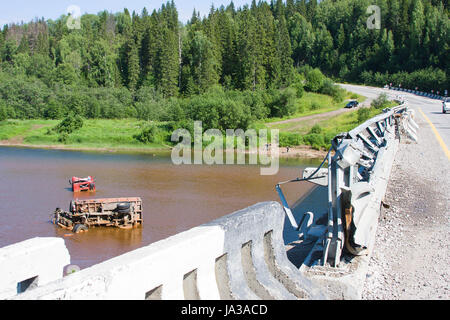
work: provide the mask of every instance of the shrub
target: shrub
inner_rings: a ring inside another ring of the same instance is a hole
[[[313,147],[315,149],[319,150],[327,145],[324,140],[324,136],[322,134],[310,133],[312,134],[305,135],[304,138],[305,142],[309,145]]]
[[[331,96],[333,92],[334,88],[334,84],[332,80],[327,78],[327,79],[324,80],[320,89],[320,93],[324,94],[329,95]]]
[[[281,132],[280,131],[279,142],[280,147],[289,147],[303,145],[304,141],[302,135],[301,135],[297,133]]]
[[[150,143],[154,143],[158,141],[159,141],[159,139],[160,131],[156,125],[152,124],[150,124],[145,127],[141,132],[133,137],[134,138],[140,142],[147,144]]]
[[[47,119],[61,119],[62,115],[62,111],[61,107],[57,102],[55,99],[49,99],[47,108],[45,109],[44,113],[44,117]]]
[[[70,114],[60,122],[53,130],[60,134],[66,133],[68,135],[81,128],[82,128],[83,124],[83,120],[80,116],[71,114]]]
[[[58,142],[60,142],[64,144],[67,144],[68,143],[69,135],[69,134],[65,132],[61,134],[60,134],[58,138]]]
[[[327,132],[329,133],[325,133],[324,136],[325,148],[328,149],[331,147],[331,141],[335,138],[338,133],[336,132]]]
[[[0,103],[0,122],[6,120],[8,116],[7,114],[7,110],[5,106]]]
[[[242,96],[237,96],[236,99],[223,93],[206,93],[184,100],[182,103],[182,109],[186,111],[186,118],[197,121],[202,121],[204,130],[213,129],[218,129],[224,132],[227,129],[241,129],[246,130],[250,124],[252,118],[250,106],[245,104],[243,101]]]
[[[304,93],[304,80],[305,80],[303,75],[299,73],[295,73],[293,82],[291,86],[295,89],[297,97],[299,99],[303,97]]]
[[[389,101],[386,93],[382,93],[372,102],[371,106],[377,109],[382,109],[388,106],[389,105]]]
[[[370,115],[370,110],[367,108],[362,108],[358,110],[357,115],[358,119],[358,123],[363,123],[369,119]]]
[[[332,94],[332,97],[335,102],[339,103],[343,101],[345,99],[346,95],[346,91],[338,86],[336,85],[333,87],[335,88]]]
[[[176,98],[169,98],[165,103],[166,107],[164,108],[165,110],[165,114],[160,117],[160,120],[165,121],[179,121],[186,118],[184,117],[186,117],[185,113],[180,104],[180,101]]]
[[[316,124],[317,125],[314,125],[310,131],[310,134],[321,134],[323,131],[322,127],[320,125]]]
[[[321,108],[320,104],[319,104],[316,102],[312,102],[311,107],[310,105],[310,110],[319,110]]]
[[[266,98],[267,93],[263,90],[258,90],[254,91],[248,90],[241,94],[242,96],[242,100],[244,104],[250,107],[253,119],[257,119],[258,120],[266,118],[270,113],[270,109],[266,104],[267,96]]]
[[[306,83],[305,87],[308,91],[317,92],[321,89],[326,78],[319,69],[316,68],[306,73]]]
[[[280,91],[276,90],[272,90],[268,93],[272,96],[272,100],[269,103],[270,108],[271,112],[271,117],[279,117],[281,118],[287,116],[293,115],[297,111],[296,98],[296,93],[294,88],[290,87]]]
[[[411,73],[402,71],[392,74],[384,73],[384,74],[367,71],[363,71],[360,75],[360,80],[366,84],[381,86],[391,83],[395,86],[401,84],[403,88],[412,89],[418,87],[420,91],[429,92],[432,90],[443,92],[448,86],[448,82],[446,72],[440,69],[429,67],[429,68],[417,70]]]
[[[330,79],[325,79],[323,82],[322,86],[320,89],[320,93],[328,95],[332,97],[334,101],[339,103],[343,101],[344,100],[346,95],[346,91],[333,83],[334,82]]]

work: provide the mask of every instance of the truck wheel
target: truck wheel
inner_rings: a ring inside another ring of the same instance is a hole
[[[73,213],[75,212],[75,208],[74,201],[71,201],[69,207],[69,212]]]
[[[77,234],[77,233],[84,232],[88,231],[88,227],[86,225],[82,224],[76,224],[73,229],[73,232]]]
[[[118,205],[117,203],[116,211],[120,214],[126,214],[130,213],[131,209],[131,204],[129,203],[119,203]]]
[[[131,204],[129,203],[120,203],[118,204],[117,205],[117,209],[118,211],[122,211],[129,210],[131,206]]]

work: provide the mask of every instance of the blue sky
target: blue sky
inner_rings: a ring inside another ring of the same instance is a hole
[[[88,13],[96,14],[101,11],[106,10],[115,13],[121,11],[126,7],[131,12],[134,10],[140,13],[145,6],[149,12],[161,7],[162,4],[168,2],[165,0],[61,0],[57,1],[53,0],[15,0],[11,1],[5,0],[1,0],[0,9],[0,27],[5,24],[14,22],[18,23],[22,22],[29,22],[35,18],[56,19],[62,15],[67,13],[67,9],[72,5],[78,6],[81,10],[81,14]],[[186,22],[192,15],[194,8],[201,13],[202,16],[207,14],[212,4],[216,7],[220,7],[220,5],[228,5],[232,0],[198,0],[194,1],[174,0],[179,13],[179,18],[182,22]],[[235,7],[240,7],[246,4],[250,4],[252,0],[234,0]]]

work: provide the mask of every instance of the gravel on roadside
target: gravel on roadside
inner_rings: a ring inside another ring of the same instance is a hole
[[[421,127],[418,131],[419,143],[414,143],[403,137],[393,167],[384,202],[390,207],[382,210],[376,236],[376,241],[363,291],[362,300],[446,300],[450,298],[450,163],[437,141],[430,127],[420,115],[416,113],[416,122]]]

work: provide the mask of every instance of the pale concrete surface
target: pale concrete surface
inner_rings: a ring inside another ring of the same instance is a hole
[[[19,292],[27,289],[30,290],[37,286],[43,286],[51,282],[63,277],[64,267],[70,264],[70,256],[63,239],[57,238],[35,238],[5,247],[0,248],[0,299],[5,299],[13,297]]]
[[[14,298],[21,300],[134,300],[152,299],[175,300],[191,299],[212,300],[245,299],[249,300],[264,299],[325,299],[324,295],[287,260],[282,234],[284,219],[284,211],[281,205],[275,201],[257,204],[217,220],[125,254],[80,271],[41,287],[26,292]]]
[[[151,297],[152,291],[162,286],[161,294],[155,299],[178,300],[184,299],[184,291],[183,284],[184,276],[197,269],[197,289],[201,299],[219,299],[219,294],[215,281],[214,273],[215,259],[223,254],[223,231],[217,227],[198,227],[142,248],[135,250],[80,271],[44,286],[19,295],[15,299],[24,300],[142,300]]]

